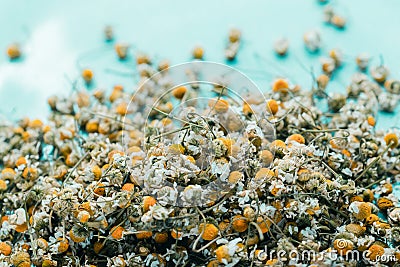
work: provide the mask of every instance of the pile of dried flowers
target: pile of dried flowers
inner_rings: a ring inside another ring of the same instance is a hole
[[[190,84],[175,84],[170,74],[168,61],[161,61],[157,66],[145,55],[137,55],[137,73],[140,79],[135,91],[116,84],[109,95],[105,90],[78,90],[72,98],[52,97],[47,100],[51,111],[48,121],[25,118],[16,123],[4,123],[0,129],[0,154],[2,167],[0,177],[0,266],[170,266],[365,266],[369,265],[392,266],[400,259],[400,202],[393,194],[393,184],[400,181],[400,132],[397,128],[386,132],[374,130],[377,107],[385,111],[393,111],[399,101],[400,81],[387,79],[388,69],[382,65],[371,69],[372,80],[366,74],[369,58],[362,53],[356,60],[361,72],[354,74],[345,94],[327,94],[326,88],[334,72],[341,66],[343,53],[334,48],[322,62],[322,74],[316,77],[314,87],[306,91],[284,78],[274,79],[270,90],[260,97],[237,91],[232,92],[226,77],[218,77],[211,91],[196,81],[201,74],[197,69],[188,67],[185,71]],[[234,60],[239,48],[241,33],[237,30],[231,30],[225,53],[227,60]],[[318,31],[309,31],[304,36],[305,45],[312,53],[320,50],[321,40]],[[346,20],[328,7],[325,11],[326,22],[339,28],[345,27]],[[120,60],[127,59],[129,44],[117,43],[114,50]],[[289,41],[282,39],[275,44],[276,54],[286,55]],[[94,80],[92,69],[83,69],[81,79],[88,85]],[[357,260],[349,260],[345,254],[350,251],[369,252]],[[202,60],[205,52],[201,46],[193,49],[193,59]],[[18,58],[21,54],[17,45],[8,49],[9,58]],[[105,32],[107,41],[113,41],[113,28],[107,27]],[[314,257],[291,257],[293,251],[300,255],[304,252],[313,253]],[[267,251],[285,252],[284,257]],[[213,98],[200,97],[204,91]]]
[[[0,266],[107,266],[258,266],[302,265],[327,266],[344,264],[342,258],[348,250],[371,251],[357,264],[368,264],[385,254],[390,261],[381,264],[393,265],[395,260],[400,258],[400,210],[397,199],[392,193],[392,184],[400,179],[398,128],[388,132],[375,131],[375,94],[381,95],[379,86],[363,74],[356,74],[348,88],[348,95],[328,96],[328,112],[322,111],[316,104],[323,94],[324,77],[318,77],[314,90],[304,90],[282,78],[276,79],[263,100],[244,96],[241,103],[229,96],[228,87],[215,85],[214,96],[204,105],[184,99],[194,99],[202,89],[198,83],[174,87],[168,74],[168,64],[162,61],[156,69],[149,59],[142,56],[137,59],[141,81],[135,94],[116,84],[110,95],[101,90],[76,92],[73,98],[51,97],[48,102],[52,112],[47,122],[25,118],[14,124],[2,125],[0,132],[0,152],[3,166],[0,177],[1,208],[0,251]],[[266,251],[314,251],[318,257],[312,259],[278,258],[261,253]],[[84,81],[89,82],[94,75],[89,69],[82,72]],[[272,141],[267,135],[273,125],[277,137]],[[157,79],[145,80],[157,71],[163,70]],[[184,107],[170,115],[183,102]]]

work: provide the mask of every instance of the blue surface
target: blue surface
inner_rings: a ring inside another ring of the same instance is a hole
[[[191,49],[198,44],[204,47],[206,60],[224,62],[224,50],[228,31],[232,26],[242,29],[244,42],[234,66],[244,71],[262,88],[268,89],[271,81],[275,76],[286,76],[305,87],[311,84],[310,75],[303,69],[302,64],[308,68],[313,67],[316,73],[320,73],[319,58],[333,48],[341,48],[346,55],[345,66],[337,73],[335,81],[328,86],[328,91],[344,91],[355,68],[354,59],[359,52],[368,52],[373,58],[372,64],[379,64],[379,54],[383,55],[387,66],[391,69],[391,78],[399,78],[400,38],[398,34],[400,1],[396,0],[376,1],[371,0],[333,1],[333,6],[348,19],[348,26],[343,32],[323,23],[323,6],[314,0],[302,1],[285,0],[279,1],[245,1],[241,0],[229,1],[129,1],[86,1],[2,0],[0,14],[0,50],[5,51],[9,44],[17,41],[22,44],[25,56],[21,61],[10,63],[4,52],[0,56],[0,114],[14,120],[28,113],[30,117],[45,118],[47,113],[46,98],[53,94],[69,94],[72,88],[65,76],[72,80],[79,76],[76,60],[82,57],[80,67],[91,67],[95,73],[96,87],[109,88],[117,82],[133,88],[133,78],[113,74],[105,70],[109,68],[130,73],[133,61],[123,64],[118,62],[112,50],[112,44],[106,44],[103,40],[103,28],[107,23],[114,27],[117,41],[129,42],[132,46],[131,53],[144,52],[156,60],[166,57],[175,65],[190,60]],[[320,29],[324,47],[318,55],[310,55],[305,51],[302,39],[304,32],[311,29]],[[272,43],[281,36],[286,36],[290,41],[289,56],[283,59],[276,58],[272,50]],[[379,114],[378,127],[386,128],[399,124],[399,115]],[[260,70],[268,74],[261,77]],[[256,58],[255,54],[261,55],[262,60]]]

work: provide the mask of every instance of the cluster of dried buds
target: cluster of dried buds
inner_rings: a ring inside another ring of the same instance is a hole
[[[166,61],[155,67],[147,56],[139,56],[137,69],[141,79],[134,93],[117,84],[110,92],[79,90],[69,99],[53,96],[48,101],[51,111],[48,121],[24,118],[16,124],[4,124],[0,131],[0,153],[3,165],[0,176],[1,211],[0,248],[0,261],[15,266],[181,266],[230,266],[239,265],[269,266],[312,264],[316,266],[344,265],[341,257],[348,251],[369,251],[369,256],[361,261],[368,265],[382,255],[391,256],[388,266],[400,257],[400,251],[396,248],[400,242],[400,209],[393,193],[393,183],[400,180],[398,129],[387,132],[375,131],[375,103],[369,95],[374,84],[361,75],[354,78],[346,97],[329,99],[330,113],[323,112],[317,105],[318,98],[313,91],[305,90],[283,78],[276,79],[262,97],[253,97],[247,93],[238,98],[229,90],[229,80],[205,93],[213,96],[203,104],[198,96],[208,88],[201,85],[174,86]],[[319,257],[309,260],[288,257],[284,259],[262,254],[264,249],[279,251],[314,251]],[[187,74],[198,74],[198,70],[188,69]]]
[[[230,82],[226,76],[217,77],[212,89],[197,81],[202,74],[197,68],[186,68],[187,85],[175,84],[167,60],[156,64],[146,55],[136,56],[137,74],[140,78],[135,91],[116,84],[111,90],[89,90],[80,87],[71,98],[52,96],[48,101],[51,112],[47,121],[25,118],[16,123],[4,123],[0,129],[0,155],[1,159],[0,186],[0,266],[86,266],[208,266],[365,266],[378,264],[392,267],[400,258],[400,208],[393,184],[400,182],[400,130],[394,129],[384,132],[375,129],[377,106],[386,111],[393,110],[398,101],[400,82],[386,79],[389,71],[382,65],[371,70],[372,80],[364,73],[354,74],[346,94],[329,95],[325,90],[333,73],[343,62],[343,54],[335,48],[322,63],[322,74],[316,78],[315,87],[308,91],[284,78],[277,78],[261,97],[244,92],[230,90]],[[233,60],[236,56],[241,36],[240,30],[231,30],[225,58]],[[312,53],[321,48],[320,33],[313,31],[304,34],[305,44]],[[330,9],[325,12],[329,22],[340,28],[344,27],[344,20]],[[127,58],[129,45],[117,43],[114,50],[121,61]],[[81,78],[87,85],[92,82],[94,75],[91,69],[83,69]],[[280,40],[274,49],[281,55],[287,54],[288,41]],[[356,59],[360,70],[366,71],[369,58],[361,55]],[[347,259],[348,252],[368,253],[357,261]],[[193,49],[193,59],[203,60],[203,47]],[[105,32],[106,41],[113,41],[112,27],[106,27]],[[316,257],[291,257],[293,252]],[[19,56],[14,47],[8,53],[15,58]],[[327,107],[322,107],[320,98],[327,98]]]

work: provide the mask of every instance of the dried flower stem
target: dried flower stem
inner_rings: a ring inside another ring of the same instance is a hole
[[[390,149],[393,144],[393,141],[391,141],[387,146],[384,151],[383,151],[370,163],[358,177],[353,180],[356,181],[363,177],[368,170],[376,163],[382,158],[383,154],[384,154]]]
[[[157,139],[161,137],[175,133],[186,130],[190,128],[190,126],[184,126],[184,127],[174,130],[160,134],[154,137],[153,138],[153,139]]]
[[[337,128],[335,129],[323,129],[319,130],[311,129],[301,129],[304,131],[302,131],[303,133],[307,132],[312,133],[320,133],[331,132],[343,130],[344,129]]]
[[[380,179],[366,186],[365,185],[365,189],[371,188],[373,186],[377,184],[386,179],[388,178],[386,177],[384,177]]]
[[[85,153],[78,161],[73,167],[64,180],[61,187],[64,188],[65,185],[67,181],[68,181],[72,174],[76,169],[82,162],[90,153],[89,151]]]
[[[259,237],[260,241],[263,241],[264,239],[264,237],[261,229],[259,225],[256,223],[252,221],[251,223],[250,221],[250,225],[253,225],[257,230]]]
[[[206,219],[204,215],[201,210],[197,207],[196,208],[196,209],[202,217],[204,226],[203,225],[202,231],[198,236],[193,244],[192,249],[194,252],[198,253],[202,251],[221,238],[221,237],[216,238],[212,240],[200,248],[196,250],[197,244],[204,233],[204,232],[206,228]]]
[[[124,125],[128,125],[133,127],[137,127],[137,125],[125,122],[125,120],[121,120],[116,117],[111,116],[103,114],[92,112],[90,111],[86,111],[86,112],[95,116],[101,117],[113,120],[114,121]]]

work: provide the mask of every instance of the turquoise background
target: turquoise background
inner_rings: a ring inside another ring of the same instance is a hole
[[[91,67],[95,73],[95,87],[110,88],[118,82],[133,90],[134,79],[126,75],[117,75],[107,69],[129,74],[133,72],[134,60],[122,63],[117,60],[111,44],[105,44],[103,37],[103,27],[108,24],[114,27],[116,40],[131,43],[131,55],[144,51],[156,61],[167,57],[173,65],[191,60],[191,50],[196,44],[204,47],[206,60],[224,62],[224,51],[228,30],[232,27],[241,28],[243,35],[243,41],[237,62],[232,65],[248,74],[263,90],[268,90],[271,80],[277,76],[287,76],[293,82],[309,87],[312,79],[305,69],[313,68],[316,74],[320,73],[320,55],[326,55],[331,48],[341,48],[345,54],[345,65],[337,74],[335,79],[328,87],[328,91],[344,91],[351,75],[355,70],[354,57],[361,52],[368,52],[373,58],[372,64],[379,64],[379,54],[383,55],[386,64],[391,70],[391,78],[399,78],[400,40],[399,30],[400,22],[400,0],[373,0],[331,1],[332,5],[349,20],[346,28],[343,32],[323,23],[323,6],[314,0],[245,1],[241,0],[171,1],[88,1],[2,0],[0,12],[0,50],[4,51],[0,56],[0,114],[9,119],[17,119],[27,114],[31,117],[45,118],[48,111],[46,101],[47,97],[53,94],[68,95],[71,91],[71,84],[68,80],[79,78],[80,67]],[[315,28],[321,32],[323,47],[319,54],[311,55],[305,51],[302,38],[304,32]],[[275,56],[272,49],[273,42],[282,35],[290,39],[290,51],[288,57],[281,59]],[[14,42],[21,42],[25,55],[19,62],[9,62],[5,53],[7,45]],[[400,116],[395,114],[378,114],[378,128],[384,128],[399,125]],[[256,54],[262,56],[257,59]]]

